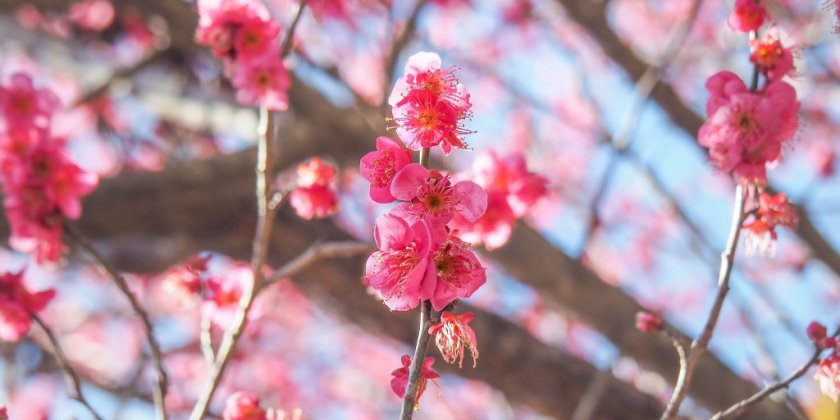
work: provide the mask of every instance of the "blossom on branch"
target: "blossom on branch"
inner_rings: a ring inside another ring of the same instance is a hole
[[[840,396],[840,356],[836,352],[825,358],[818,364],[814,379],[818,381],[822,393],[835,401],[837,401]]]
[[[268,419],[266,410],[261,407],[259,398],[254,393],[245,391],[240,391],[233,394],[227,399],[225,408],[223,414],[223,420],[266,420]]]
[[[472,133],[463,127],[463,121],[470,116],[470,95],[454,75],[454,69],[441,69],[441,59],[436,53],[422,52],[409,57],[403,76],[396,83],[388,101],[392,108],[393,118],[397,134],[412,151],[440,145],[446,155],[454,148],[467,148],[462,136]]]
[[[709,78],[705,86],[710,94],[707,104],[708,119],[699,130],[698,141],[700,145],[709,149],[710,159],[719,170],[731,172],[740,178],[761,183],[766,182],[766,164],[777,161],[781,156],[782,146],[792,139],[798,127],[797,114],[800,106],[796,98],[796,91],[784,81],[772,81],[761,91],[751,92],[738,76],[728,71],[722,71]]]
[[[798,217],[794,208],[785,195],[780,193],[773,195],[765,193],[760,193],[758,207],[755,211],[753,220],[744,224],[743,228],[746,232],[747,253],[751,253],[757,250],[764,255],[772,253],[774,243],[777,238],[776,227],[781,226],[794,230],[798,224]]]
[[[46,306],[55,297],[55,290],[51,289],[32,293],[23,283],[23,271],[16,273],[7,272],[0,275],[0,341],[15,342],[28,332],[30,326],[32,314],[36,314],[43,310]]]
[[[444,311],[441,315],[441,322],[429,328],[428,333],[435,337],[435,342],[444,359],[448,363],[453,363],[457,360],[460,368],[463,366],[463,360],[465,356],[465,350],[469,351],[473,360],[473,367],[476,367],[477,360],[479,356],[477,345],[477,339],[474,330],[468,325],[474,318],[474,313],[467,313],[459,315],[454,314],[448,311]]]
[[[394,209],[394,213],[408,219],[427,219],[431,222],[438,223],[446,223],[457,213],[469,222],[473,222],[483,215],[487,206],[487,195],[483,188],[474,182],[470,181],[452,182],[451,175],[435,171],[430,171],[418,164],[413,163],[406,166],[395,176],[391,185],[391,194],[396,198],[403,201]]]
[[[767,17],[766,11],[759,0],[736,0],[733,10],[728,19],[728,24],[733,29],[742,32],[748,32],[759,29]]]
[[[370,152],[363,157],[360,162],[360,172],[363,177],[370,182],[370,196],[373,201],[380,203],[394,202],[395,198],[391,193],[391,184],[397,172],[398,172],[411,162],[411,153],[397,141],[388,137],[381,136],[376,139],[376,151]]]
[[[391,373],[393,377],[391,381],[391,387],[393,392],[400,398],[404,398],[409,378],[409,372],[412,358],[408,355],[403,355],[401,359],[402,367],[395,370]],[[415,400],[415,408],[425,390],[428,379],[435,379],[441,376],[431,368],[435,360],[433,357],[426,357],[423,364],[417,392],[417,397]]]

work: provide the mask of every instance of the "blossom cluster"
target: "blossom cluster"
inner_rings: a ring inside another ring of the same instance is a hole
[[[38,262],[55,262],[61,257],[64,218],[77,219],[81,216],[81,198],[93,191],[98,182],[97,176],[82,169],[71,160],[66,150],[64,139],[53,137],[50,132],[52,115],[61,106],[58,98],[49,90],[35,88],[31,76],[17,72],[4,84],[0,84],[0,180],[3,186],[4,206],[11,229],[10,243],[13,248],[33,255]]]
[[[365,155],[360,162],[360,173],[370,184],[370,198],[377,203],[396,203],[389,212],[377,218],[374,235],[378,250],[368,258],[365,269],[365,280],[372,289],[376,290],[391,310],[407,311],[427,300],[436,313],[442,312],[439,322],[423,333],[432,334],[446,362],[462,365],[466,350],[470,352],[474,361],[478,356],[476,336],[469,324],[474,314],[457,315],[444,310],[457,299],[470,297],[486,280],[486,271],[453,223],[455,217],[467,224],[475,223],[486,213],[488,196],[484,188],[476,182],[459,179],[451,173],[427,169],[426,164],[412,163],[411,150],[422,150],[421,155],[428,157],[432,147],[439,145],[446,155],[455,147],[466,148],[462,136],[468,132],[461,125],[470,108],[469,94],[450,69],[442,70],[440,57],[433,53],[421,52],[409,58],[404,75],[397,81],[388,101],[392,108],[396,132],[402,141],[383,136],[376,139],[376,150]],[[411,357],[405,354],[402,359],[402,367],[392,372],[392,389],[397,396],[404,397],[410,373]],[[424,360],[415,401],[419,401],[428,380],[439,376],[431,369],[434,359],[429,357]]]
[[[0,274],[0,340],[11,342],[16,342],[29,330],[32,314],[36,314],[45,308],[55,295],[55,291],[52,289],[36,292],[29,291],[23,281],[23,271],[16,273],[6,273]]]
[[[783,146],[793,138],[797,130],[799,105],[794,88],[783,80],[769,80],[763,89],[752,91],[734,72],[722,71],[712,76],[705,84],[710,95],[706,107],[709,118],[701,127],[698,136],[699,145],[709,149],[710,159],[718,169],[735,174],[739,178],[760,183],[766,182],[766,165],[780,159]]]
[[[756,74],[749,88],[737,75],[728,71],[722,71],[710,77],[705,85],[709,95],[706,107],[708,119],[699,130],[698,141],[700,145],[709,149],[710,159],[717,168],[725,172],[730,172],[742,180],[762,184],[766,182],[766,165],[780,160],[783,146],[793,138],[799,126],[798,117],[800,105],[796,97],[796,90],[782,78],[795,74],[792,49],[783,45],[776,32],[770,31],[761,38],[752,40],[750,60],[755,67]],[[761,2],[757,0],[737,0],[729,19],[729,26],[737,32],[757,32],[768,19],[768,14]],[[763,88],[758,85],[758,74],[763,75],[765,82]]]
[[[199,0],[197,4],[199,17],[196,39],[198,43],[210,47],[214,55],[223,60],[226,74],[230,77],[237,92],[237,100],[244,105],[258,105],[273,111],[282,111],[288,109],[288,98],[286,93],[292,81],[283,63],[279,47],[279,39],[282,27],[277,21],[273,20],[267,7],[258,0]]]
[[[441,69],[441,58],[435,53],[421,52],[410,57],[405,67],[405,74],[396,83],[388,99],[388,103],[392,108],[394,127],[398,136],[410,149],[415,151],[440,145],[445,154],[449,154],[453,148],[467,148],[463,137],[471,132],[463,127],[464,120],[470,117],[470,96],[466,89],[456,78],[454,68]]]
[[[814,378],[819,384],[822,393],[836,401],[840,395],[840,343],[835,336],[828,336],[826,327],[818,322],[811,322],[807,328],[807,334],[810,339],[818,349],[826,350],[831,350],[830,354],[819,361]]]
[[[484,215],[474,223],[456,215],[451,224],[460,231],[462,239],[473,244],[484,243],[489,250],[503,246],[509,239],[516,220],[524,216],[548,191],[548,179],[528,170],[525,159],[521,153],[512,153],[503,157],[492,151],[478,155],[473,165],[474,181],[487,191],[487,209]]]

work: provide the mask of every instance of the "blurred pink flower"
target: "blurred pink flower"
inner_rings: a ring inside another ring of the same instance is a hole
[[[23,283],[23,271],[16,273],[6,273],[0,274],[0,340],[15,342],[28,332],[30,326],[31,314],[36,314],[44,309],[55,296],[55,290],[51,289],[38,292],[30,292]]]
[[[223,420],[266,420],[268,419],[266,410],[260,407],[260,400],[254,393],[246,391],[240,391],[231,395],[227,400],[223,415]]]
[[[733,10],[728,19],[728,24],[733,29],[742,32],[748,32],[759,29],[767,17],[767,13],[759,0],[736,0]]]

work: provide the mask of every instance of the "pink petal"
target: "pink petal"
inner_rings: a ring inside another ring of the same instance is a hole
[[[483,188],[474,182],[470,181],[463,181],[456,184],[454,187],[456,195],[460,197],[460,201],[455,209],[469,222],[474,222],[480,218],[485,212],[487,208],[487,193]]]
[[[429,175],[429,171],[421,165],[413,163],[406,166],[395,175],[391,185],[391,194],[397,199],[405,201],[410,201],[416,196],[418,187],[428,179]]]

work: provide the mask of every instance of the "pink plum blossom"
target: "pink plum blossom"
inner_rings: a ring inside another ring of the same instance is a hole
[[[720,170],[733,173],[739,177],[763,182],[766,178],[766,164],[780,159],[783,144],[790,140],[796,132],[798,125],[797,115],[799,108],[795,90],[783,81],[770,82],[762,91],[750,92],[738,77],[729,72],[721,72],[711,77],[706,85],[710,95],[707,105],[708,119],[700,129],[698,139],[700,145],[709,149],[710,159]]]
[[[420,302],[421,290],[425,275],[432,238],[428,225],[422,220],[416,220],[410,224],[402,218],[391,214],[385,214],[377,219],[374,235],[378,250],[368,258],[365,269],[365,279],[369,285],[381,294],[385,303],[391,310],[406,311],[418,306]]]
[[[48,126],[51,114],[59,109],[60,103],[58,97],[48,90],[35,88],[31,77],[24,73],[15,73],[10,78],[7,84],[0,84],[0,112],[5,120],[7,127],[13,127],[32,124],[42,127]]]
[[[529,171],[524,156],[519,153],[513,153],[501,158],[494,150],[477,156],[472,167],[475,173],[474,181],[488,190],[496,190],[504,192],[511,209],[518,218],[524,216],[536,202],[548,193],[548,180],[544,177]]]
[[[759,29],[767,17],[766,11],[759,0],[736,0],[733,10],[729,17],[728,22],[729,26],[733,29],[742,32],[748,32]]]
[[[440,311],[455,300],[461,298],[468,298],[482,285],[486,282],[486,270],[480,263],[471,249],[469,244],[458,237],[456,232],[450,232],[447,238],[431,252],[426,276],[422,283],[421,298],[430,300],[434,309]]]
[[[487,208],[485,214],[475,222],[470,222],[456,214],[450,224],[453,228],[458,230],[462,239],[473,244],[483,243],[487,249],[496,249],[506,244],[512,233],[517,218],[513,211],[510,207],[505,192],[490,189],[487,193]]]
[[[404,398],[405,393],[408,383],[409,371],[411,364],[411,356],[404,354],[401,358],[402,367],[395,370],[391,373],[393,377],[391,381],[391,387],[393,392],[400,398]],[[441,376],[431,368],[435,361],[433,357],[426,357],[423,364],[415,404],[418,404],[420,399],[426,388],[427,379],[435,379]]]
[[[266,410],[261,407],[259,398],[254,393],[245,391],[240,391],[231,395],[227,400],[223,415],[223,420],[266,420],[268,419]]]
[[[759,67],[760,71],[771,81],[779,80],[785,76],[790,75],[794,72],[794,61],[793,54],[790,48],[783,46],[777,34],[769,31],[762,39],[751,42],[752,52],[749,60],[755,65]]]
[[[23,282],[23,271],[16,273],[7,272],[0,275],[0,340],[12,342],[18,341],[29,329],[32,314],[36,314],[44,309],[49,302],[54,298],[56,292],[52,289],[38,292],[30,292]]]
[[[396,174],[391,185],[391,194],[396,198],[405,202],[398,205],[394,210],[395,214],[413,218],[428,218],[436,222],[446,223],[457,213],[469,222],[473,222],[483,215],[487,207],[487,194],[482,187],[471,181],[461,181],[453,184],[450,175],[428,170],[421,165],[412,163],[407,165]]]
[[[379,203],[386,203],[393,202],[395,198],[390,191],[392,180],[399,171],[411,162],[411,153],[395,140],[388,137],[381,136],[376,139],[376,151],[367,154],[360,160],[360,172],[363,177],[370,182],[370,198]]]
[[[465,356],[465,350],[469,351],[473,360],[473,367],[476,367],[477,360],[479,356],[477,345],[477,339],[474,330],[468,325],[475,317],[473,313],[466,313],[458,315],[448,311],[444,311],[441,315],[441,322],[430,327],[428,333],[435,337],[435,342],[444,359],[448,363],[453,363],[457,360],[460,368],[463,366],[463,360]]]
[[[290,194],[290,203],[300,217],[308,220],[327,217],[334,213],[338,210],[338,199],[333,187],[336,171],[335,166],[315,157],[297,166],[297,188]]]
[[[278,57],[273,55],[268,55],[258,59],[241,63],[235,72],[232,82],[237,91],[236,97],[238,102],[245,105],[259,105],[273,111],[285,111],[288,107],[288,100],[287,91],[291,85],[291,80],[287,70]]]
[[[818,381],[822,393],[836,402],[840,396],[840,355],[834,353],[825,358],[818,364],[814,379]]]

